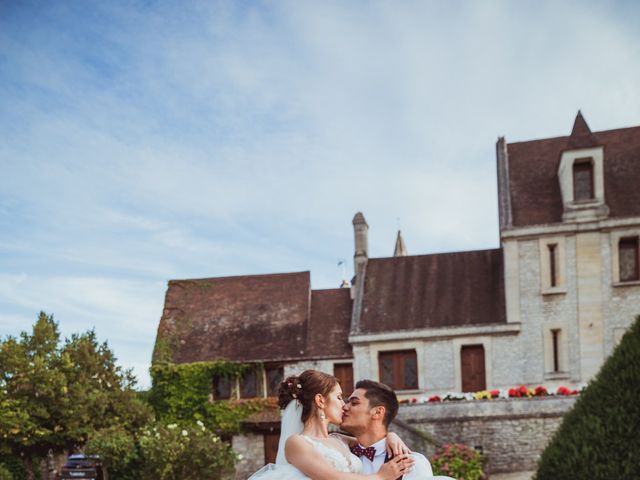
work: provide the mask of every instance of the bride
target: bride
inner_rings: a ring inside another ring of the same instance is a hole
[[[275,464],[269,464],[252,475],[248,480],[303,480],[309,478],[316,480],[394,480],[408,472],[415,461],[405,452],[409,452],[398,439],[392,449],[397,454],[374,475],[361,475],[362,467],[361,459],[350,452],[349,445],[357,443],[355,439],[338,434],[328,432],[328,423],[339,425],[342,421],[342,408],[344,404],[340,385],[334,376],[315,370],[306,370],[300,375],[287,378],[280,387],[279,404],[284,410],[281,425],[281,435]]]

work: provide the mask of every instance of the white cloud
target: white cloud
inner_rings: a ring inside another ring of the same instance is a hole
[[[336,286],[342,275],[335,263],[352,257],[351,217],[361,209],[369,221],[372,256],[390,256],[399,222],[411,254],[493,247],[498,245],[494,142],[500,134],[513,141],[568,134],[578,107],[594,130],[634,125],[640,122],[640,92],[635,84],[640,75],[640,34],[630,20],[639,14],[637,5],[612,2],[385,2],[361,3],[292,1],[279,3],[171,2],[150,5],[94,4],[91,8],[59,3],[34,12],[26,6],[8,7],[0,28],[0,102],[0,263],[0,313],[11,328],[41,309],[52,309],[65,329],[108,326],[104,338],[115,338],[123,363],[141,365],[149,359],[167,279],[312,269],[314,288]],[[145,342],[143,348],[127,339],[129,329]]]

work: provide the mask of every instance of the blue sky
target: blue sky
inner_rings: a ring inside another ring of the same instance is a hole
[[[335,288],[343,277],[337,261],[347,259],[350,276],[353,247],[351,218],[362,210],[370,225],[370,255],[390,256],[399,224],[411,254],[497,247],[498,243],[495,144],[498,135],[514,141],[569,134],[576,112],[580,108],[594,131],[640,124],[640,31],[634,23],[640,16],[637,2],[409,2],[310,2],[0,1],[0,336],[29,329],[41,309],[54,314],[65,335],[95,327],[99,339],[107,340],[124,366],[133,367],[143,388],[149,385],[148,367],[168,279],[312,270],[313,288]]]

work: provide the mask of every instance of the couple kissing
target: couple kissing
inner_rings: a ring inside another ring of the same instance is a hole
[[[316,370],[306,370],[298,376],[288,377],[281,385],[279,395],[279,406],[284,410],[281,422],[281,434],[275,464],[267,465],[251,476],[249,480],[397,480],[418,480],[429,478],[445,479],[450,477],[434,477],[429,462],[423,455],[412,453],[396,434],[388,432],[388,428],[398,411],[398,402],[395,392],[384,384],[370,380],[362,380],[357,383],[354,391],[348,399],[343,399],[341,387],[336,377]],[[329,433],[328,424],[336,425],[353,436]]]

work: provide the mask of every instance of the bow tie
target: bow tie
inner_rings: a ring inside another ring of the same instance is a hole
[[[363,455],[371,461],[373,462],[374,457],[376,453],[376,449],[372,446],[365,448],[361,447],[361,446],[357,444],[352,447],[351,448],[352,453],[358,457],[362,457]]]

